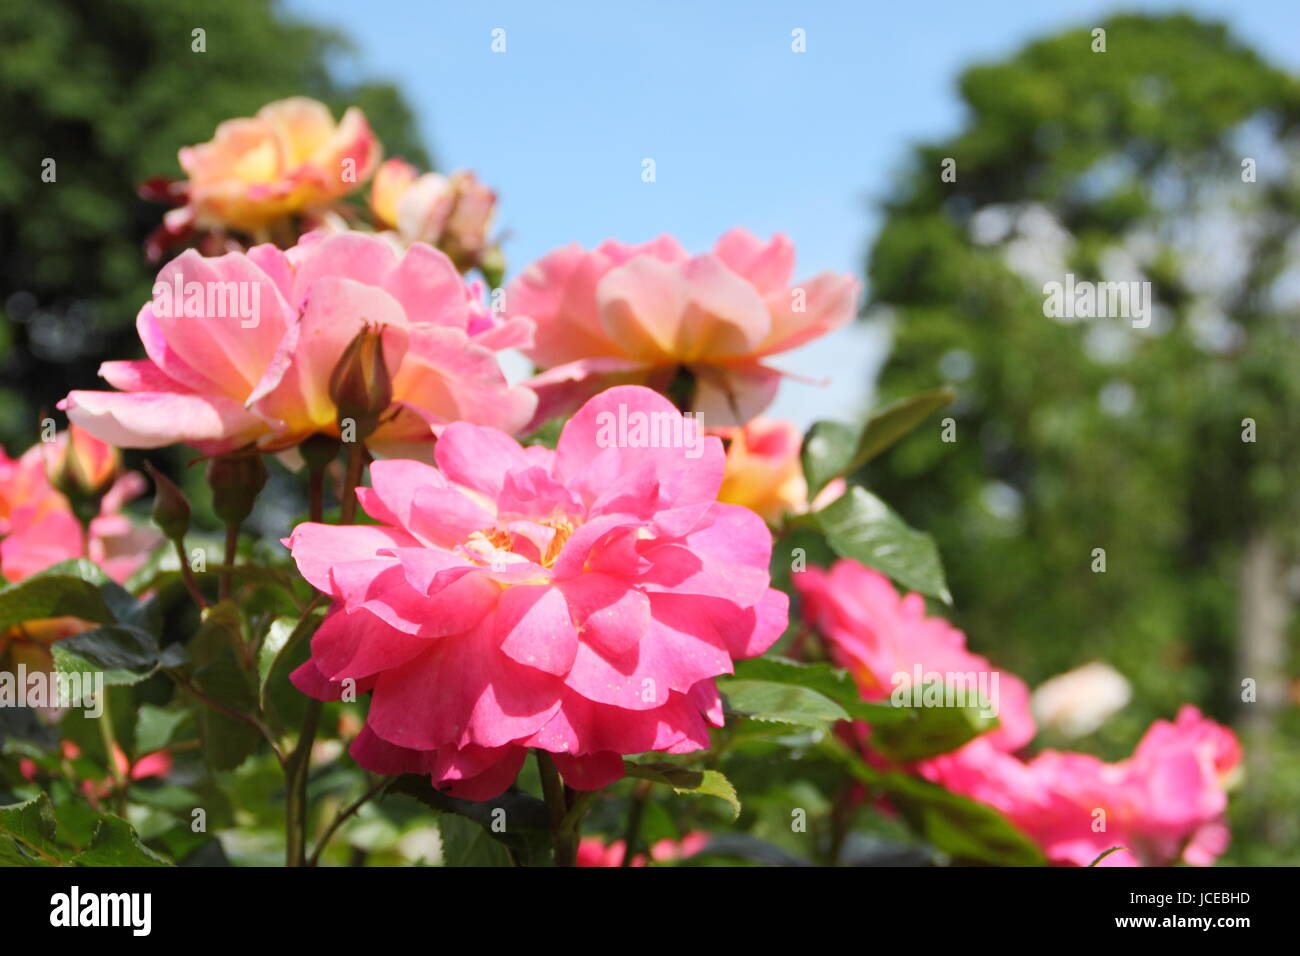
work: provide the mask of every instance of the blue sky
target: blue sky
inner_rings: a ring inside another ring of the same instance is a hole
[[[513,272],[551,248],[576,240],[587,246],[611,237],[633,242],[672,232],[691,250],[704,251],[730,226],[743,225],[763,236],[782,230],[796,242],[799,278],[827,269],[861,272],[863,257],[878,222],[872,204],[885,196],[912,143],[951,134],[963,119],[954,81],[966,64],[1006,56],[1035,35],[1097,22],[1115,10],[1185,10],[1222,19],[1274,61],[1294,69],[1300,61],[1300,2],[1285,0],[1114,3],[1089,0],[999,0],[893,3],[882,0],[703,2],[456,2],[404,0],[287,0],[286,10],[349,33],[359,52],[343,69],[397,82],[417,111],[422,132],[442,168],[470,167],[500,192],[498,227],[510,233],[506,248]],[[788,381],[770,413],[805,425],[817,418],[852,419],[870,397],[869,384],[886,345],[882,337],[857,325],[776,360],[778,367],[832,382],[826,389]],[[791,52],[791,30],[806,31],[806,53]],[[491,52],[493,29],[505,29],[506,53]],[[656,182],[641,181],[644,158],[656,161]]]

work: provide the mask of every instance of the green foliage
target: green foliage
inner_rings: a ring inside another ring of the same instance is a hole
[[[1134,684],[1133,704],[1089,744],[1112,758],[1129,750],[1144,726],[1189,699],[1225,717],[1240,706],[1240,678],[1246,675],[1259,634],[1243,630],[1244,589],[1252,584],[1289,607],[1284,571],[1300,556],[1300,382],[1293,296],[1285,291],[1300,233],[1300,82],[1238,41],[1223,26],[1184,16],[1123,16],[1035,41],[1001,61],[972,67],[959,80],[967,121],[953,138],[917,148],[890,201],[867,263],[874,309],[889,314],[896,347],[880,381],[885,397],[908,396],[943,379],[954,389],[955,442],[919,431],[865,469],[870,488],[938,542],[955,599],[955,620],[977,647],[1033,683],[1098,657],[1117,667]],[[1062,321],[1044,315],[1044,282],[1064,281],[1067,271],[1079,281],[1147,279],[1157,307],[1145,330],[1120,317]],[[1273,569],[1247,571],[1242,558],[1260,546],[1279,555]],[[1266,637],[1294,664],[1297,630],[1293,613],[1286,633]],[[1106,29],[1107,52],[1091,52],[1091,27]],[[1243,156],[1257,160],[1257,182],[1243,178]],[[941,162],[956,159],[956,181],[941,179]],[[1096,548],[1105,550],[1106,572],[1092,571]],[[1245,419],[1253,419],[1257,439],[1243,442]],[[1246,741],[1247,750],[1273,746],[1260,735]],[[1272,693],[1286,694],[1279,674]]]
[[[342,35],[288,18],[273,0],[252,0],[216,5],[198,0],[124,0],[104,5],[52,0],[38,4],[0,4],[0,125],[6,132],[0,159],[0,289],[0,344],[5,360],[5,386],[0,392],[0,442],[27,445],[38,411],[50,412],[69,388],[96,387],[98,363],[106,353],[122,359],[138,352],[133,319],[148,297],[154,271],[141,260],[142,241],[159,223],[163,208],[136,198],[136,186],[154,176],[178,177],[177,146],[208,141],[219,121],[252,114],[267,102],[292,95],[309,95],[328,104],[338,117],[347,105],[361,106],[389,153],[427,167],[429,158],[418,143],[411,111],[392,85],[338,82],[329,67],[350,50]],[[193,52],[191,30],[205,29],[206,52]],[[56,182],[41,181],[44,160],[55,160]]]

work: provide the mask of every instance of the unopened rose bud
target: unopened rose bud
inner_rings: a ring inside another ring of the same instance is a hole
[[[98,515],[101,500],[115,482],[121,471],[121,459],[118,450],[72,424],[67,431],[58,434],[54,441],[42,446],[47,476],[51,484],[67,498],[74,512],[85,523]]]
[[[249,448],[216,457],[209,461],[207,476],[213,495],[213,507],[218,517],[228,526],[239,526],[251,512],[256,498],[265,484],[267,477],[267,471],[259,453],[255,449]]]
[[[155,492],[152,513],[152,519],[169,541],[178,542],[183,540],[189,528],[191,516],[190,506],[183,493],[168,477],[157,470],[150,461],[145,461],[144,468],[154,482]]]
[[[331,373],[329,394],[335,405],[340,425],[347,419],[355,423],[355,436],[358,441],[364,440],[377,428],[381,417],[393,401],[390,377],[383,355],[383,327],[366,325],[351,341]]]

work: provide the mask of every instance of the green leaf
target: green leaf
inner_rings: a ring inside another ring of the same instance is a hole
[[[986,704],[977,702],[964,706],[929,705],[887,708],[901,715],[900,719],[874,728],[871,746],[899,762],[910,763],[955,750],[979,735],[998,727],[997,718],[983,715]],[[932,684],[916,690],[924,702],[928,690],[938,694],[938,700],[944,700],[944,685]]]
[[[1040,866],[1046,863],[1043,853],[1033,841],[992,807],[957,795],[933,783],[904,774],[892,773],[881,778],[881,787],[891,803],[911,826],[929,843],[959,862],[1013,866]]]
[[[851,675],[846,671],[826,663],[806,664],[779,657],[761,657],[736,662],[734,679],[749,681],[767,681],[798,686],[814,691],[836,703],[850,717],[876,724],[906,721],[908,717],[906,710],[885,704],[863,701]]]
[[[411,797],[442,814],[454,814],[470,820],[493,839],[506,846],[521,865],[549,865],[552,847],[549,817],[544,803],[531,795],[513,788],[490,801],[475,802],[452,797],[435,789],[427,775],[405,774],[394,779],[385,792]]]
[[[718,681],[718,690],[725,696],[728,714],[766,722],[776,722],[818,728],[828,723],[849,719],[849,714],[834,701],[813,690],[798,685],[759,680],[740,680],[726,679]]]
[[[873,413],[862,430],[856,449],[846,474],[854,472],[914,429],[932,413],[952,401],[956,394],[949,388],[944,387],[927,391],[895,402]]]
[[[77,865],[99,867],[161,867],[172,866],[170,862],[143,845],[129,823],[115,816],[105,815],[101,819],[89,845],[72,860]]]
[[[731,817],[733,821],[739,817],[741,805],[734,787],[723,774],[715,770],[693,770],[664,762],[643,764],[624,760],[625,773],[630,776],[669,786],[678,794],[711,796],[726,802],[731,810]]]
[[[810,496],[814,496],[835,478],[850,475],[914,429],[932,413],[953,399],[953,390],[946,388],[939,388],[897,401],[873,413],[858,433],[850,426],[836,421],[817,421],[806,433],[801,451],[801,461]]]
[[[509,850],[500,842],[494,839],[487,829],[465,817],[450,813],[443,813],[438,816],[438,825],[442,840],[443,864],[448,867],[483,866],[512,866]]]
[[[1118,851],[1125,850],[1128,848],[1118,845],[1106,849],[1101,853],[1088,864],[1089,868],[1098,866],[1098,864],[1108,856]]]
[[[159,651],[153,634],[135,627],[113,624],[95,628],[57,642],[51,648],[55,665],[62,674],[103,674],[104,684],[112,686],[136,684],[153,674],[159,664]]]
[[[930,536],[911,528],[881,500],[860,486],[852,486],[847,493],[814,516],[834,551],[842,557],[851,558],[880,571],[905,587],[952,603],[936,545]]]
[[[29,621],[46,618],[68,616],[99,623],[109,623],[116,619],[97,586],[79,577],[47,572],[29,577],[0,590],[0,630]]]
[[[267,692],[271,677],[280,665],[304,637],[309,635],[320,624],[324,611],[297,619],[286,616],[279,617],[273,620],[259,649],[257,658],[259,689],[259,704],[264,710],[267,705]]]
[[[242,641],[241,623],[238,608],[229,600],[207,608],[199,630],[190,643],[190,656],[194,665],[193,682],[205,696],[239,713],[253,713],[258,697],[252,678],[242,666],[238,649]],[[204,742],[204,753],[214,770],[236,769],[257,747],[262,737],[254,726],[200,703],[201,732]]]
[[[56,843],[57,824],[53,806],[47,794],[43,792],[36,797],[23,803],[0,806],[0,863],[7,865],[47,865],[61,862],[67,852]]]
[[[856,449],[857,439],[854,429],[850,426],[836,421],[818,421],[813,424],[805,434],[801,450],[801,463],[810,498],[814,496],[833,480],[848,473]]]
[[[142,704],[137,714],[135,733],[135,752],[139,755],[161,750],[175,740],[177,732],[187,721],[191,715],[189,711],[181,709],[166,709],[150,704]]]

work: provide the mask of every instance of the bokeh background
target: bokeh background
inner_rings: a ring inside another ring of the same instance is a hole
[[[787,383],[771,413],[805,426],[822,417],[853,421],[878,402],[946,382],[957,390],[955,443],[923,429],[869,468],[868,484],[940,543],[955,599],[952,615],[974,647],[1034,683],[1087,661],[1107,661],[1133,684],[1130,704],[1085,739],[1038,741],[1121,757],[1151,721],[1190,699],[1243,734],[1250,766],[1235,803],[1230,863],[1300,863],[1300,689],[1295,606],[1300,593],[1300,5],[1284,1],[1161,3],[1052,2],[535,4],[320,0],[116,0],[0,0],[0,440],[11,455],[33,442],[39,417],[72,387],[94,387],[100,360],[137,354],[133,320],[153,281],[140,247],[162,212],[134,194],[146,178],[178,175],[177,147],[209,139],[216,123],[292,94],[363,108],[390,154],[445,170],[468,166],[500,191],[499,227],[513,272],[557,244],[673,235],[700,251],[731,225],[791,235],[801,276],[832,268],[862,274],[867,292],[861,321],[786,358],[783,368],[830,384]],[[1043,317],[1042,285],[1072,272],[1081,279],[1151,281],[1157,306],[1148,330],[1115,319],[1065,322]],[[41,181],[44,159],[56,159],[57,182]],[[943,159],[956,159],[956,181],[940,180]],[[206,52],[192,52],[193,29],[206,30]],[[1096,27],[1106,29],[1106,52],[1091,50]],[[655,160],[655,182],[642,181],[643,160]],[[504,30],[505,52],[492,52],[495,29]]]

